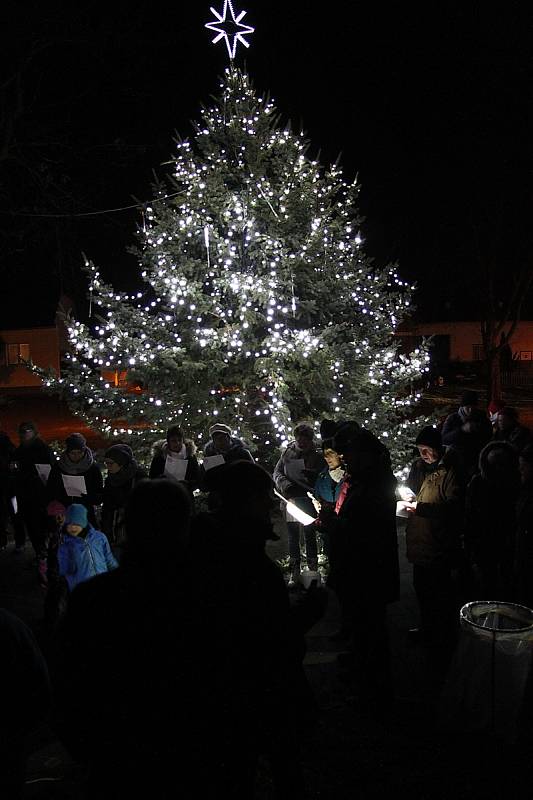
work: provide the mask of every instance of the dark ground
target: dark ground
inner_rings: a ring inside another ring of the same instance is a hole
[[[399,793],[427,800],[507,798],[529,798],[533,791],[525,780],[529,770],[529,743],[502,744],[487,734],[473,734],[463,731],[446,732],[438,728],[436,715],[441,679],[427,661],[424,648],[406,643],[406,630],[417,622],[416,605],[410,579],[410,569],[404,557],[404,535],[400,530],[401,578],[401,600],[390,606],[389,617],[396,702],[388,715],[360,710],[351,690],[338,680],[335,660],[339,647],[327,638],[338,626],[338,609],[333,594],[324,617],[307,636],[306,672],[318,702],[317,722],[301,738],[299,744],[309,798],[388,798]],[[83,772],[71,760],[48,726],[43,725],[31,737],[25,798],[83,798]],[[0,604],[18,615],[30,625],[39,637],[43,596],[36,579],[29,544],[24,556],[15,556],[12,543],[0,556]],[[267,765],[263,764],[260,771],[255,800],[271,800],[275,797]],[[269,547],[272,558],[280,559],[287,553],[284,540]],[[286,712],[288,717],[302,714],[304,710],[293,706],[287,697]]]

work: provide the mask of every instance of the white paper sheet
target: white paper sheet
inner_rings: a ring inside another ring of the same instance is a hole
[[[173,479],[177,481],[181,481],[185,479],[187,469],[188,461],[187,459],[175,458],[169,458],[167,455],[165,463],[164,475],[169,478]]]
[[[13,496],[11,499],[11,503],[14,515],[18,513],[18,504],[16,496]]]
[[[225,462],[223,455],[218,454],[216,455],[204,458],[203,463],[204,468],[206,471],[220,465],[224,464]]]
[[[406,506],[413,507],[416,509],[416,502],[409,502],[402,500],[397,501],[396,508],[396,516],[403,518],[409,518],[412,516],[412,512],[407,511]]]
[[[63,484],[67,495],[70,497],[80,497],[87,494],[86,484],[83,476],[62,475]]]
[[[47,464],[35,464],[35,467],[38,474],[43,483],[46,484],[51,470],[51,465]]]

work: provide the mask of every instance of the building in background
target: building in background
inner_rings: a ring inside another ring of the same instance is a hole
[[[485,358],[481,334],[481,323],[476,321],[431,322],[416,321],[402,326],[396,331],[402,340],[402,350],[409,352],[424,338],[432,338],[431,358],[432,362],[431,372],[433,376],[442,376],[447,379],[463,377],[477,373],[481,375],[485,367]],[[533,386],[533,321],[524,320],[518,323],[508,347],[502,354],[501,364],[502,382],[503,386]],[[507,330],[511,325],[509,321]]]
[[[41,379],[25,366],[25,362],[31,361],[38,366],[47,369],[52,369],[59,374],[60,370],[60,335],[57,326],[15,329],[0,331],[0,389],[12,389],[28,387],[38,387],[42,383]]]

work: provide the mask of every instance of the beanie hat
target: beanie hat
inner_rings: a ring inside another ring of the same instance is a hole
[[[78,525],[84,528],[88,526],[87,509],[82,504],[72,504],[67,509],[65,517],[65,525],[73,524]]]
[[[21,423],[18,428],[19,434],[30,431],[35,433],[36,434],[37,433],[37,429],[34,423],[30,421],[26,421]]]
[[[320,423],[319,431],[322,440],[327,439],[332,439],[334,436],[336,431],[342,424],[326,418],[324,418]]]
[[[66,510],[64,505],[57,501],[51,501],[47,506],[47,515],[50,516],[64,515]]]
[[[104,458],[113,461],[122,467],[127,465],[133,462],[133,453],[130,447],[125,444],[120,443],[112,446],[106,450]]]
[[[231,438],[231,431],[230,427],[222,423],[217,423],[209,428],[209,435],[211,436],[215,433],[221,433],[225,434]]]
[[[473,406],[477,405],[478,401],[478,392],[471,390],[465,390],[462,394],[460,398],[459,404],[461,407],[466,406]]]
[[[418,445],[424,445],[432,448],[436,450],[442,450],[442,439],[440,431],[431,426],[426,426],[421,430],[416,439],[415,444]]]
[[[335,432],[333,439],[333,449],[340,454],[344,450],[353,450],[357,439],[362,430],[360,426],[357,422],[354,421],[350,422],[346,422],[340,426]]]
[[[67,452],[71,452],[73,450],[84,450],[86,447],[86,440],[84,436],[80,433],[72,433],[66,438],[65,443]]]

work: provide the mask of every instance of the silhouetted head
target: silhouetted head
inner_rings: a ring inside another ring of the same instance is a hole
[[[220,466],[208,471],[207,476],[208,488],[217,493],[217,511],[222,515],[237,520],[246,520],[253,523],[251,530],[256,526],[256,532],[260,534],[262,539],[274,539],[278,538],[273,532],[270,514],[275,504],[273,491],[274,487],[273,481],[269,473],[257,463],[245,460],[241,460]]]
[[[27,421],[20,424],[18,429],[20,441],[23,444],[27,444],[34,440],[38,434],[37,426],[31,421]]]
[[[360,427],[357,422],[347,422],[339,428],[334,437],[334,450],[341,455],[350,475],[364,481],[370,481],[375,478],[378,471],[390,466],[390,460],[386,449],[375,435],[368,430]]]
[[[181,484],[162,478],[160,479],[140,481],[133,490],[128,501],[125,514],[126,536],[126,549],[128,558],[137,560],[141,558],[147,562],[155,562],[163,560],[175,561],[183,556],[188,544],[192,505],[189,493]]]

